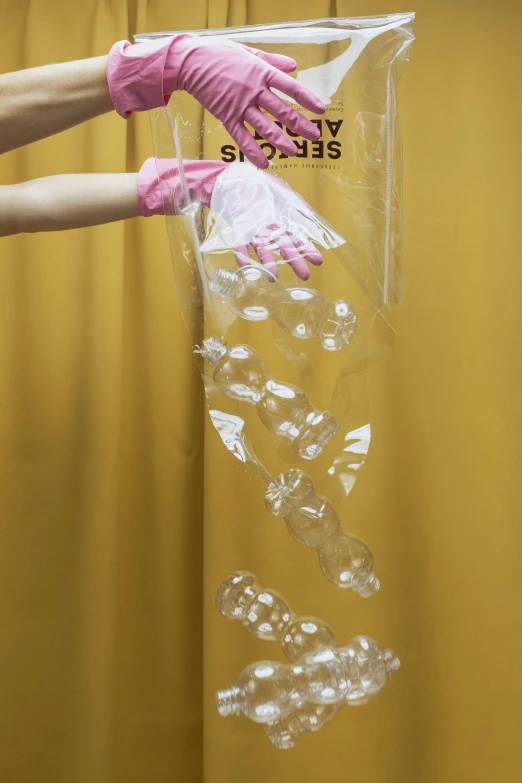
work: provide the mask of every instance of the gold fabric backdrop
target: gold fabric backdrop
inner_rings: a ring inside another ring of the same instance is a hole
[[[264,511],[261,488],[225,450],[207,417],[186,331],[181,321],[163,219],[157,218],[60,234],[1,239],[0,243],[0,779],[8,783],[272,783],[337,780],[352,783],[477,783],[518,779],[520,767],[522,612],[520,509],[522,333],[522,166],[520,80],[522,6],[513,0],[418,0],[414,52],[399,88],[404,141],[404,305],[396,312],[397,343],[372,376],[373,447],[355,491],[340,509],[344,527],[365,537],[374,551],[382,592],[368,601],[334,588],[318,571],[315,554],[292,541],[281,524]],[[229,684],[249,661],[282,655],[218,616],[212,601],[219,582],[236,567],[255,570],[264,585],[279,589],[297,611],[320,615],[332,625],[340,642],[364,632],[395,648],[404,665],[372,706],[340,712],[328,729],[302,738],[294,752],[278,752],[247,719],[220,719],[214,705],[214,689]],[[107,53],[113,42],[138,32],[410,10],[395,3],[337,0],[196,0],[188,4],[159,0],[0,0],[2,72]],[[145,115],[125,123],[114,114],[0,158],[0,181],[13,182],[54,173],[135,170],[153,151]]]

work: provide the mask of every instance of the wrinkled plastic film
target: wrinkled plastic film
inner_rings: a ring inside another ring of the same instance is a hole
[[[309,142],[287,131],[299,148],[295,158],[288,158],[262,139],[256,139],[271,161],[267,174],[247,163],[224,128],[187,93],[174,93],[167,109],[151,112],[151,126],[156,158],[176,158],[182,173],[184,159],[222,160],[230,164],[216,180],[209,206],[193,201],[185,187],[181,214],[176,214],[167,183],[162,183],[168,234],[182,311],[203,377],[210,416],[226,448],[256,474],[268,491],[284,484],[290,471],[300,471],[313,488],[314,497],[326,497],[333,509],[350,493],[366,460],[371,438],[368,378],[373,364],[387,354],[395,338],[387,316],[400,301],[401,192],[400,132],[397,114],[396,84],[412,43],[412,13],[364,19],[335,19],[234,29],[195,31],[196,35],[222,37],[295,58],[298,64],[297,79],[324,100],[328,108],[321,117],[304,112],[322,132],[318,142]],[[295,512],[313,540],[328,528],[323,505],[308,499]],[[353,547],[330,546],[334,577],[353,589]],[[293,272],[307,257],[310,276],[304,283]],[[138,41],[171,33],[137,36]],[[316,265],[318,252],[322,254],[322,265]],[[361,594],[372,587],[361,583]],[[262,267],[260,257],[272,259]]]

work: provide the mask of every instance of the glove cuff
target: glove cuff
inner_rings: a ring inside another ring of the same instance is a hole
[[[177,214],[190,203],[195,201],[209,206],[212,193],[216,179],[229,164],[219,161],[183,161],[183,178],[180,173],[177,161],[173,159],[163,159],[149,158],[143,164],[138,175],[137,197],[140,214],[145,217],[161,214],[165,214],[165,205],[167,209],[167,214],[171,214],[168,203],[172,204],[173,214]]]
[[[174,42],[179,38],[186,37],[184,35],[149,41],[133,45],[128,41],[120,41],[114,44],[109,53],[106,70],[109,92],[115,109],[119,115],[126,119],[135,111],[145,111],[156,108],[166,106],[173,91],[178,89],[175,58],[169,57],[168,79],[165,78],[167,57]]]

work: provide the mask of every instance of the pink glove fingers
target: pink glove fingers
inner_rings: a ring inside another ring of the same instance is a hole
[[[276,222],[265,227],[257,236],[252,244],[257,255],[263,265],[276,277],[278,276],[277,263],[274,258],[274,253],[278,253],[285,262],[289,264],[299,278],[303,280],[307,280],[309,276],[309,272],[306,262],[303,257],[303,253],[295,246],[292,235],[286,231]],[[315,252],[313,246],[309,247]]]
[[[267,280],[274,281],[278,276],[278,269],[272,253],[265,247],[261,244],[252,246],[262,265],[267,274]],[[234,253],[238,266],[243,268],[255,265],[249,253],[249,247],[245,245],[236,247]]]
[[[176,35],[135,45],[123,40],[112,46],[107,63],[107,77],[110,95],[116,109],[123,117],[128,117],[135,111],[147,110],[165,105],[173,91],[186,90],[225,126],[238,146],[253,163],[261,168],[269,166],[266,158],[242,123],[248,122],[268,140],[289,156],[297,154],[296,146],[277,127],[270,118],[263,118],[258,107],[266,109],[291,130],[311,140],[318,140],[319,130],[297,111],[272,93],[271,88],[280,90],[306,109],[322,113],[325,105],[313,93],[287,74],[297,68],[294,59],[278,54],[269,54],[225,39],[199,38],[184,32]]]
[[[313,123],[294,109],[289,106],[277,96],[269,90],[266,90],[260,99],[260,107],[265,109],[274,117],[295,133],[312,141],[318,140],[320,136],[320,131]]]
[[[246,46],[243,47],[248,50],[247,51],[263,60],[269,64],[285,73],[291,73],[297,69],[297,62],[292,58],[282,55],[264,52],[260,50]]]
[[[239,266],[243,267],[251,265],[252,262],[250,258],[249,252],[249,248],[246,244],[235,248],[234,252],[236,261]]]
[[[323,261],[322,254],[315,248],[311,242],[294,237],[293,238],[293,244],[302,256],[311,263],[317,266],[321,265]]]
[[[292,242],[292,238],[288,236],[285,242],[281,244],[279,250],[282,258],[290,265],[294,272],[300,279],[304,281],[308,280],[310,273],[306,262],[299,251]]]
[[[268,280],[278,279],[278,268],[272,251],[268,245],[262,240],[259,242],[252,243],[252,246],[261,263],[264,267],[268,274]]]
[[[229,126],[225,125],[226,129],[246,156],[253,164],[262,169],[266,169],[269,164],[268,159],[251,134],[243,124],[235,123]]]
[[[281,150],[284,154],[292,156],[296,154],[297,149],[295,144],[274,122],[257,108],[252,106],[248,108],[245,114],[245,120],[268,142],[274,145],[277,149]]]
[[[292,98],[299,104],[310,111],[319,114],[323,114],[326,108],[324,102],[307,88],[302,85],[295,79],[279,71],[272,71],[268,77],[268,83],[271,88],[275,88]]]

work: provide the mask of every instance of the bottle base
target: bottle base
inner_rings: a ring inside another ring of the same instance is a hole
[[[339,428],[339,424],[333,415],[329,413],[322,413],[315,417],[315,419],[308,427],[304,428],[294,445],[295,450],[299,457],[306,460],[310,460],[314,459],[320,455],[337,432]]]
[[[399,659],[393,651],[393,650],[387,648],[382,651],[382,657],[385,664],[386,672],[389,675],[400,668],[401,664]]]

